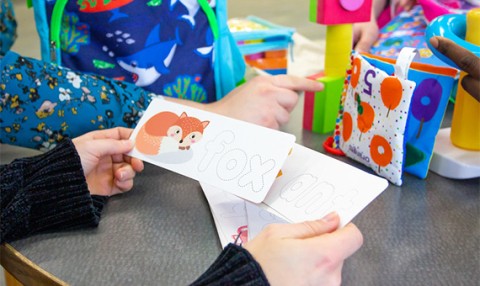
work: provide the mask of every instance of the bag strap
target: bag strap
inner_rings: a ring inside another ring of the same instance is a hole
[[[62,23],[62,19],[66,5],[69,0],[57,0],[56,4],[55,4],[53,9],[52,14],[50,25],[50,61],[55,63],[59,65],[61,64],[60,49],[61,45],[60,38],[60,32]]]
[[[217,40],[219,36],[219,26],[217,20],[216,15],[212,8],[210,6],[207,0],[198,0],[198,2],[203,11],[206,15],[213,34],[215,40]]]

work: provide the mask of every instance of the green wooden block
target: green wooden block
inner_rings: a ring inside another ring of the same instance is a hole
[[[318,0],[310,0],[309,21],[310,20],[312,22],[317,23],[317,10]]]
[[[344,82],[345,77],[327,77],[329,76],[318,79],[324,84],[324,91],[316,92],[315,95],[313,113],[313,120],[312,131],[318,133],[330,133],[335,129],[336,121],[340,104],[341,95],[343,90]]]

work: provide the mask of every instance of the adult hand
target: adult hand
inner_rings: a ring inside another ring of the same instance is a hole
[[[309,79],[287,75],[280,75],[272,76],[267,75],[263,76],[258,76],[248,81],[235,89],[219,101],[204,106],[206,110],[263,126],[276,129],[289,121],[291,112],[298,103],[298,91],[319,91],[323,89],[323,84]]]
[[[443,37],[436,36],[431,38],[430,41],[431,45],[441,53],[450,59],[462,70],[468,74],[462,78],[461,84],[464,89],[478,101],[480,102],[480,58],[468,50],[462,47],[451,40]]]
[[[244,248],[248,250],[260,265],[271,285],[340,285],[343,261],[359,249],[363,242],[363,236],[355,225],[349,224],[342,228],[338,229],[340,219],[336,213],[331,213],[322,219],[296,224],[273,224],[266,227],[257,237],[245,244]]]
[[[88,185],[91,194],[96,195],[110,196],[130,190],[133,186],[133,180],[137,172],[143,171],[144,166],[141,160],[124,155],[126,153],[132,150],[134,143],[128,139],[133,130],[119,127],[117,128],[95,131],[83,135],[72,140],[80,157],[82,166]]]

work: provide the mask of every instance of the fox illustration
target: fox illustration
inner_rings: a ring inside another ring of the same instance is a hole
[[[202,140],[204,130],[211,121],[201,121],[194,117],[189,116],[184,112],[179,116],[173,112],[165,111],[152,116],[140,129],[136,139],[136,147],[139,152],[148,155],[155,155],[168,152],[172,152],[180,150],[189,150],[191,145]]]

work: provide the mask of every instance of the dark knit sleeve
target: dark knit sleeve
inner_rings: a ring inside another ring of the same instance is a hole
[[[1,243],[19,239],[39,232],[70,229],[74,228],[98,226],[102,209],[106,201],[106,197],[90,196],[79,157],[71,140],[66,139],[53,150],[34,157],[18,159],[9,164],[0,167],[0,199],[1,209],[0,232]]]
[[[269,285],[268,281],[259,264],[254,259],[248,251],[242,247],[234,244],[228,244],[220,255],[204,274],[191,284],[192,286],[207,285]]]

